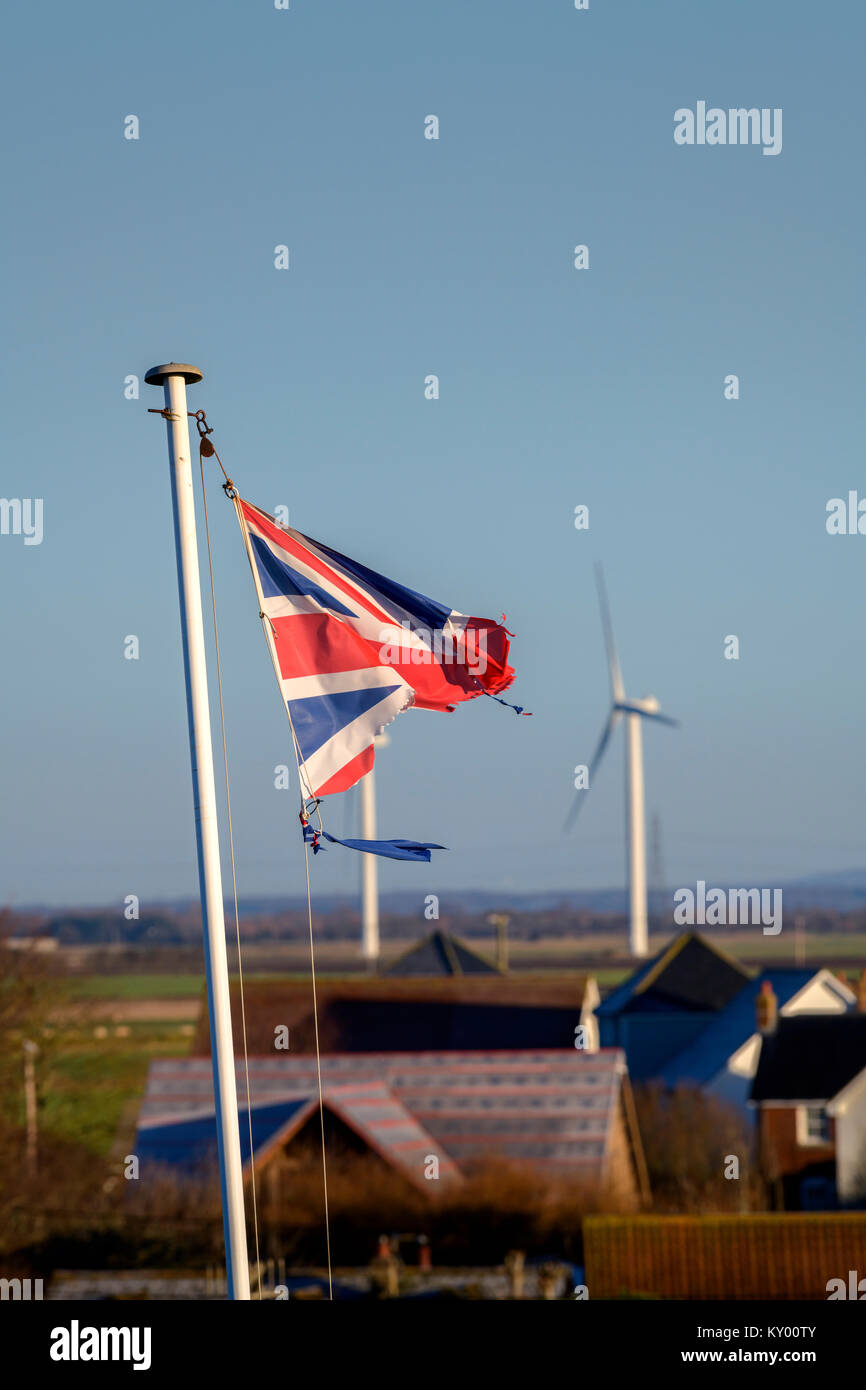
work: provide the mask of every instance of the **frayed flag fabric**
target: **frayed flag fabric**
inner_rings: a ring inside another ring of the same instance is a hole
[[[361,852],[391,859],[418,862],[431,862],[431,850],[442,850],[446,848],[438,844],[401,839],[383,840],[340,839],[323,830],[316,831],[308,822],[303,828],[304,839],[313,849],[315,855],[323,849],[321,839]]]
[[[233,498],[244,537],[272,658],[294,735],[304,797],[326,796],[349,789],[374,766],[374,737],[408,707],[452,712],[457,704],[484,694],[496,696],[511,685],[515,673],[508,663],[510,634],[500,622],[464,615],[391,580],[294,529],[280,526],[273,517],[238,497]]]

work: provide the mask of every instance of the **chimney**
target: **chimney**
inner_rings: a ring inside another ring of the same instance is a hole
[[[488,923],[496,928],[497,941],[496,950],[496,965],[501,973],[507,974],[509,970],[508,931],[510,915],[502,913],[490,913],[487,918]]]
[[[775,1033],[777,1024],[778,1010],[778,997],[773,993],[772,984],[768,979],[761,982],[760,991],[756,1001],[756,1019],[758,1031],[765,1036]]]
[[[858,1012],[862,1013],[866,1013],[866,969],[862,970],[855,987],[856,991],[857,1001],[856,1007]]]
[[[497,925],[497,963],[500,970],[504,973],[508,973],[509,967],[508,932],[509,916],[502,914]]]

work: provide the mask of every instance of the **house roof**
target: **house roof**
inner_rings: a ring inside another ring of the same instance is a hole
[[[429,976],[482,974],[500,974],[498,968],[467,947],[456,937],[442,929],[436,929],[433,933],[413,947],[381,973],[385,976]]]
[[[722,1070],[730,1057],[756,1032],[756,1000],[763,981],[770,981],[780,1010],[816,976],[816,972],[808,969],[781,969],[763,972],[753,980],[748,980],[730,1002],[719,1010],[690,1044],[672,1057],[660,1071],[657,1078],[669,1086],[689,1081],[699,1085],[706,1084]]]
[[[330,1051],[353,1052],[383,1051],[409,1051],[415,1049],[446,1051],[537,1048],[574,1048],[576,1020],[581,1016],[574,1006],[548,1007],[501,1003],[476,1003],[444,1000],[362,999],[331,999],[320,1007],[318,1022],[320,1045]],[[292,1051],[315,1052],[315,1028],[312,1012],[291,1033]]]
[[[599,1017],[615,1016],[625,1012],[714,1012],[725,1007],[750,977],[746,968],[697,932],[684,932],[673,940],[651,960],[640,967],[602,1002],[597,1011]]]
[[[404,1114],[427,1138],[428,1152],[438,1153],[461,1168],[467,1160],[489,1157],[563,1168],[596,1182],[604,1176],[625,1066],[623,1052],[614,1048],[587,1054],[572,1048],[570,1052],[546,1050],[323,1055],[321,1061],[324,1092],[329,1106],[343,1105],[340,1112],[349,1123],[362,1123],[363,1105],[350,1100],[345,1088],[380,1086],[375,1095],[386,1133],[386,1091],[397,1107],[390,1118],[405,1126]],[[207,1058],[152,1061],[139,1119],[139,1139],[148,1142],[147,1131],[208,1116],[213,1126],[212,1068]],[[292,1097],[315,1095],[316,1065],[314,1056],[249,1058],[250,1083],[255,1107],[285,1104]],[[243,1086],[243,1063],[238,1063],[239,1086]],[[270,1116],[272,1138],[279,1115]],[[163,1146],[167,1136],[154,1137]],[[421,1146],[406,1151],[417,1155]]]
[[[594,979],[585,975],[548,973],[543,975],[501,974],[425,977],[359,977],[320,980],[317,986],[320,1048],[327,1053],[470,1049],[474,1050],[566,1047],[573,1050],[575,1026],[599,998]],[[263,1056],[273,1049],[276,1026],[289,1028],[291,1054],[315,1052],[312,988],[309,980],[268,980],[245,982],[245,1022],[249,1052]],[[202,1010],[191,1050],[194,1055],[211,1055],[207,1009]],[[242,1026],[237,981],[231,991],[233,1021],[238,1037]]]
[[[756,1102],[779,1101],[827,1101],[837,1095],[866,1065],[866,1014],[805,1014],[779,1018],[775,1032],[764,1036],[757,1070],[749,1097]]]
[[[187,1116],[175,1116],[162,1122],[140,1123],[136,1138],[135,1150],[142,1163],[151,1163],[170,1168],[184,1167],[193,1168],[208,1166],[216,1160],[216,1130],[213,1110],[205,1107],[201,1112]],[[311,1098],[305,1094],[288,1099],[252,1107],[250,1113],[253,1138],[253,1150],[257,1157],[278,1131],[299,1127],[310,1112]],[[250,1155],[249,1124],[244,1110],[241,1114],[240,1144],[243,1166],[247,1167]]]
[[[323,1087],[323,1106],[345,1124],[373,1150],[417,1185],[422,1185],[425,1158],[433,1152],[440,1160],[439,1177],[444,1182],[460,1177],[456,1166],[387,1086],[369,1081]],[[176,1170],[206,1167],[216,1162],[216,1131],[214,1111],[209,1108],[188,1118],[181,1114],[154,1121],[140,1120],[135,1149],[142,1162],[150,1162]],[[249,1121],[245,1107],[239,1111],[240,1144],[243,1167],[249,1167],[251,1130],[256,1166],[267,1159],[275,1150],[291,1140],[318,1109],[317,1093],[305,1076],[301,1093],[251,1107]]]

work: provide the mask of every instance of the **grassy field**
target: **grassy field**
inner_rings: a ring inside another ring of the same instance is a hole
[[[115,1030],[107,1030],[106,1038],[83,1037],[80,1030],[58,1037],[38,1076],[41,1099],[39,1121],[41,1131],[84,1147],[100,1158],[108,1158],[120,1138],[123,1148],[133,1135],[139,1101],[145,1086],[149,1062],[154,1058],[183,1056],[188,1052],[191,1040],[176,1025],[130,1025],[125,1036],[118,1037]]]
[[[204,987],[204,976],[196,974],[119,974],[115,975],[85,975],[71,979],[68,983],[68,998],[71,1003],[81,1000],[133,1000],[154,998],[163,999],[193,997],[199,995]]]
[[[572,941],[553,938],[530,942],[513,941],[510,945],[510,962],[512,970],[556,970],[561,973],[590,971],[604,988],[622,980],[632,968],[625,956],[625,939],[599,935]],[[185,999],[200,998],[205,985],[203,974],[136,973],[132,974],[84,974],[68,979],[68,1001],[120,1001]],[[793,966],[799,964],[792,934],[784,932],[775,938],[751,931],[712,934],[709,940],[747,965]],[[848,968],[852,973],[866,966],[866,937],[850,933],[831,933],[806,937],[804,964],[809,967]],[[245,979],[278,981],[303,980],[309,977],[307,948],[292,944],[281,948],[267,947],[270,956],[278,957],[281,968],[266,970],[256,969],[256,947],[245,950]],[[356,943],[328,943],[317,952],[318,975],[323,979],[359,979]],[[472,940],[469,944],[481,954],[493,958],[496,944],[491,940]],[[386,964],[404,951],[411,943],[387,943],[383,954]],[[657,952],[669,937],[655,936],[650,941],[651,954]]]

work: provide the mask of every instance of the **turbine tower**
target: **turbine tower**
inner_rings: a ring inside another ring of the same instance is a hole
[[[371,970],[375,970],[380,953],[379,928],[378,865],[374,854],[361,854],[362,898],[362,956]],[[361,838],[372,840],[376,838],[375,772],[373,767],[360,781],[361,815]],[[374,738],[374,745],[377,750],[388,745],[389,739],[384,732]]]
[[[592,787],[594,777],[614,730],[622,717],[626,722],[626,830],[629,898],[629,943],[631,956],[645,958],[648,952],[645,804],[642,743],[642,721],[647,718],[678,728],[678,721],[660,713],[658,700],[653,695],[631,700],[626,694],[615,645],[602,569],[596,565],[596,579],[609,671],[612,701],[609,715],[588,771],[588,788],[578,790],[566,821],[565,830],[570,829],[577,819],[586,791]]]

